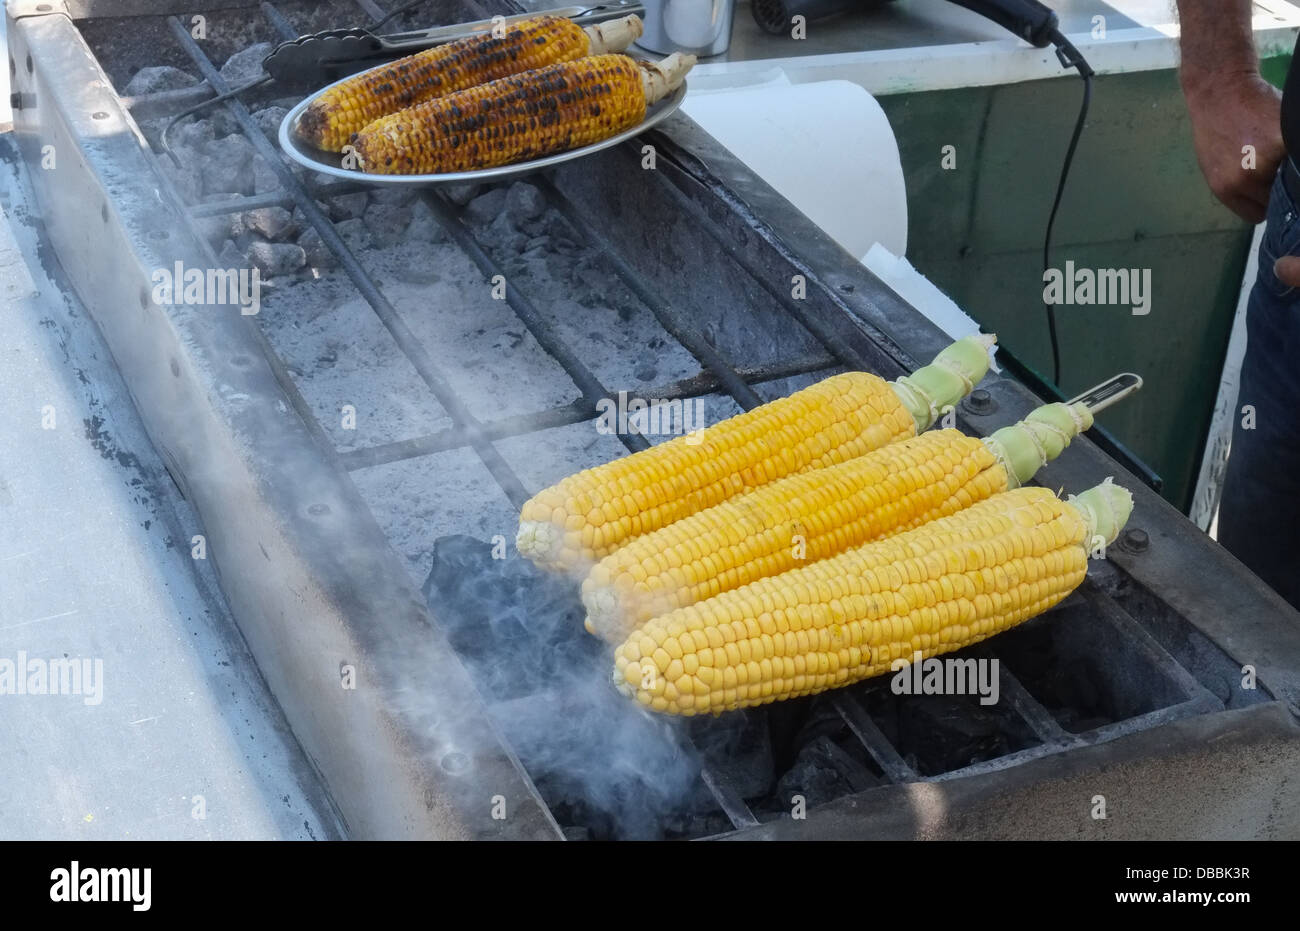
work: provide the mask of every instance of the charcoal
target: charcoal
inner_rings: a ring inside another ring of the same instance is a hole
[[[418,192],[410,185],[404,184],[400,185],[389,185],[372,189],[369,193],[371,203],[398,207],[407,206],[415,200]]]
[[[491,221],[478,235],[483,245],[496,254],[508,258],[516,258],[522,252],[528,241],[528,236],[516,230],[506,215],[502,214]]]
[[[575,255],[582,251],[582,246],[577,242],[567,236],[559,235],[553,235],[552,244],[553,250],[557,253],[568,256]]]
[[[609,682],[610,657],[606,646],[582,630],[583,614],[575,581],[540,571],[518,555],[493,560],[491,544],[460,534],[434,540],[432,566],[423,588],[431,611],[488,703],[490,715],[531,776],[559,823],[583,825],[593,839],[651,839],[663,836],[663,822],[700,788],[698,761],[674,735],[675,721],[646,713],[617,693]]]
[[[664,822],[664,834],[669,837],[708,837],[732,831],[734,827],[725,814],[718,812],[713,813],[669,816]]]
[[[534,186],[525,182],[515,182],[507,190],[504,207],[507,216],[516,229],[531,233],[540,232],[534,227],[546,210],[546,201],[541,191]]]
[[[401,240],[412,219],[411,208],[379,203],[374,203],[367,208],[364,217],[364,222],[371,235],[372,245],[376,248],[386,248]]]
[[[485,226],[503,214],[507,193],[504,188],[494,188],[474,198],[465,208],[465,217],[471,224]]]
[[[336,222],[359,218],[363,217],[369,204],[365,191],[349,194],[345,194],[330,198],[328,210],[330,218]]]
[[[337,233],[347,246],[355,253],[369,247],[370,235],[362,219],[358,218],[353,218],[335,224],[335,229]]]
[[[273,243],[257,241],[248,246],[247,255],[250,262],[266,277],[273,277],[286,274],[303,267],[306,263],[305,251],[299,245],[288,243]]]
[[[337,258],[334,254],[323,242],[318,232],[314,229],[309,228],[299,236],[297,243],[304,251],[307,265],[313,268],[332,268],[337,266],[338,262]]]
[[[242,214],[237,211],[210,217],[195,218],[195,224],[200,233],[216,248],[226,239],[236,239],[244,233]],[[239,194],[219,194],[206,196],[203,202],[208,203],[241,199]]]
[[[198,84],[198,79],[183,70],[169,66],[148,66],[140,69],[123,88],[124,96],[141,96],[186,88]]]
[[[481,188],[479,184],[456,184],[443,186],[442,190],[452,203],[462,206],[466,205],[476,197]]]
[[[197,159],[201,151],[215,138],[212,123],[206,119],[188,119],[176,125],[169,135],[169,144],[182,160]]]
[[[220,68],[220,75],[232,89],[239,88],[264,76],[262,63],[272,50],[271,44],[263,42],[254,44],[232,54]]]
[[[266,207],[243,212],[242,222],[245,229],[271,242],[280,242],[290,238],[295,234],[296,230],[292,214],[284,207]]]
[[[209,194],[234,193],[249,194],[253,192],[253,181],[250,169],[253,152],[251,145],[242,136],[230,135],[213,141],[207,145],[201,160],[201,165],[205,192]]]
[[[827,737],[835,741],[848,730],[843,718],[831,700],[823,695],[814,699],[805,719],[801,723],[794,735],[792,741],[796,751],[819,737]]]
[[[178,166],[169,159],[163,158],[160,163],[181,196],[187,202],[195,202],[201,198],[204,185],[202,171],[194,161],[185,160]]]
[[[666,724],[629,703],[610,688],[594,689],[595,679],[566,687],[563,693],[539,693],[511,702],[489,704],[489,713],[530,774],[558,819],[587,825],[595,839],[659,839],[672,815],[680,812],[678,797],[698,781],[698,767],[665,735]],[[713,832],[711,825],[678,827],[678,831]],[[681,812],[688,822],[700,816]]]
[[[249,267],[250,264],[246,257],[238,248],[233,240],[227,238],[218,254],[218,262],[220,267],[224,269],[239,269]]]
[[[899,704],[900,745],[898,749],[910,759],[914,759],[923,773],[932,774],[954,770],[974,763],[1003,756],[1021,747],[1019,743],[1013,743],[1004,721],[996,712],[962,696],[936,695],[912,698]]]
[[[543,256],[551,250],[551,235],[540,235],[529,239],[524,250],[525,255],[537,254],[539,256]]]
[[[281,184],[278,176],[269,164],[259,155],[255,155],[253,161],[253,190],[254,194],[272,193],[280,190]]]
[[[412,221],[406,232],[406,240],[424,243],[443,243],[448,241],[447,232],[427,204],[418,201],[411,205],[412,215]]]
[[[286,108],[275,106],[271,106],[256,111],[251,114],[253,120],[266,136],[273,141],[277,141],[281,123],[288,112]]]
[[[792,797],[796,795],[803,796],[806,808],[810,809],[845,795],[863,791],[881,783],[879,778],[860,762],[854,759],[829,738],[822,736],[811,741],[803,747],[791,769],[780,778],[773,802],[789,811]]]
[[[215,106],[206,111],[210,114],[208,118],[213,130],[214,137],[219,139],[227,136],[240,134],[241,130],[238,122],[232,113],[225,106]]]
[[[606,296],[609,286],[609,277],[607,272],[588,256],[584,256],[572,265],[570,278],[571,282],[571,299],[584,307],[591,309],[608,306]]]
[[[716,773],[728,781],[737,794],[744,799],[753,799],[767,795],[776,777],[769,731],[762,715],[747,712],[724,716],[716,719],[692,719],[690,730],[697,748]]]

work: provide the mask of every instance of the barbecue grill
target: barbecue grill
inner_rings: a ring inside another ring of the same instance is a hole
[[[175,483],[197,511],[226,596],[261,670],[354,838],[1298,836],[1300,795],[1289,775],[1300,758],[1300,617],[1155,494],[1130,480],[1137,501],[1129,529],[1076,593],[1048,614],[961,655],[998,660],[1000,702],[987,708],[974,697],[894,695],[887,680],[717,718],[676,720],[647,716],[611,692],[603,648],[582,632],[574,582],[541,576],[511,550],[518,509],[531,493],[570,472],[649,445],[658,438],[595,431],[596,403],[621,391],[644,398],[703,401],[711,422],[850,367],[896,378],[947,344],[943,335],[679,112],[646,136],[542,174],[488,188],[373,189],[290,166],[272,141],[279,117],[309,89],[264,84],[179,124],[174,159],[160,154],[158,136],[171,115],[255,77],[266,46],[315,30],[379,22],[387,12],[374,2],[205,3],[201,13],[166,2],[8,2],[15,136],[58,260],[104,335]],[[263,285],[256,315],[230,303],[157,302],[158,270],[257,267]],[[1013,380],[991,376],[957,413],[960,427],[980,436],[1026,415],[1039,401]],[[1039,475],[1042,485],[1081,490],[1122,469],[1084,438]],[[519,11],[507,1],[436,0],[396,20],[393,27],[451,23]]]

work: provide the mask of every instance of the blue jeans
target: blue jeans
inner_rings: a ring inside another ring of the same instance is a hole
[[[1279,256],[1300,254],[1300,213],[1278,175],[1272,188],[1265,231],[1260,249],[1258,274],[1249,299],[1247,311],[1247,349],[1242,369],[1232,445],[1224,484],[1219,519],[1219,542],[1294,606],[1300,609],[1300,290],[1281,283],[1273,273],[1273,264]]]

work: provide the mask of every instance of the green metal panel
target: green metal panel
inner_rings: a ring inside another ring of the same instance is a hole
[[[1139,396],[1102,416],[1106,427],[1165,478],[1165,497],[1185,510],[1190,504],[1252,232],[1209,193],[1195,160],[1187,114],[1174,70],[1097,76],[1092,108],[1057,224],[1051,264],[1057,267],[1151,269],[1151,313],[1135,317],[1127,307],[1063,306],[1058,309],[1064,392],[1074,394],[1121,370],[1137,371],[1147,382]],[[898,138],[909,194],[909,258],[1030,368],[1050,377],[1050,353],[1042,295],[1042,240],[1060,167],[1080,101],[1081,82],[1071,77],[1012,85],[880,97]],[[1278,81],[1285,73],[1286,60],[1268,61],[1266,74]],[[943,146],[956,147],[956,170],[942,168]]]

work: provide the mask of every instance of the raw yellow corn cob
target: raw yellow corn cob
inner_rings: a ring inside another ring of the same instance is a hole
[[[515,74],[584,56],[621,51],[642,34],[642,21],[634,15],[584,28],[564,17],[540,16],[505,25],[501,35],[486,31],[359,73],[327,89],[307,107],[298,125],[299,136],[321,149],[339,152],[352,135],[376,119],[421,102]]]
[[[431,100],[371,122],[352,139],[362,171],[381,174],[446,173],[481,169],[537,158],[597,142],[640,124],[648,106],[677,88],[696,58],[676,52],[659,63],[637,61],[623,55],[590,56],[521,73]]]
[[[986,374],[993,337],[970,336],[949,346],[929,365],[892,383],[870,373],[852,372],[833,376],[805,389],[704,429],[569,477],[535,495],[523,506],[517,540],[518,551],[544,567],[565,570],[585,569],[637,536],[649,533],[689,515],[786,476],[838,463],[911,436],[931,425],[940,412],[963,397]]]
[[[651,617],[945,516],[1028,481],[1047,462],[1057,457],[1077,434],[1092,427],[1092,416],[1086,404],[1043,406],[1022,421],[981,440],[952,429],[927,432],[836,465],[791,476],[715,505],[632,541],[595,564],[582,586],[588,631],[616,644]]]
[[[1000,494],[947,518],[751,584],[650,620],[616,649],[613,682],[620,691],[654,711],[686,715],[721,712],[824,691],[891,671],[896,661],[909,662],[966,647],[1041,613],[1069,594],[1085,577],[1089,551],[1099,543],[1113,542],[1132,510],[1131,494],[1108,481],[1065,503],[1044,488],[1026,487]]]

